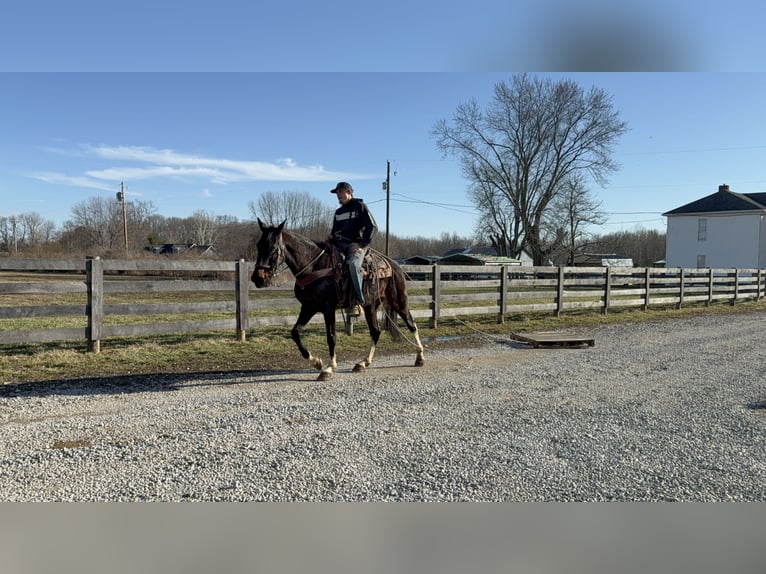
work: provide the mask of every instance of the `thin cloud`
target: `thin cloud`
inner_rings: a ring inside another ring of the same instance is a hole
[[[293,158],[282,158],[272,161],[244,161],[182,153],[174,150],[140,146],[81,145],[75,148],[48,149],[58,154],[71,155],[111,162],[116,165],[100,169],[89,169],[78,175],[51,172],[32,174],[34,178],[51,183],[105,190],[112,190],[114,182],[152,179],[199,180],[215,184],[256,181],[309,182],[330,182],[353,179],[369,179],[375,175],[326,170],[322,165],[299,165]]]
[[[83,151],[92,156],[115,161],[142,163],[153,167],[134,167],[133,177],[140,176],[141,170],[145,170],[147,177],[154,177],[188,175],[206,178],[217,183],[248,181],[332,181],[340,179],[365,179],[364,175],[327,170],[321,165],[301,166],[291,158],[282,158],[272,162],[235,160],[180,153],[175,150],[136,146],[82,146]]]
[[[80,176],[70,176],[65,174],[50,172],[31,173],[29,177],[48,183],[58,185],[63,185],[96,189],[104,191],[111,191],[114,186],[104,184],[103,182],[86,177]]]

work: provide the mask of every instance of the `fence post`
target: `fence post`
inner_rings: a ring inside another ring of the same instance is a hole
[[[248,267],[244,259],[240,259],[235,265],[236,271],[236,284],[235,288],[236,294],[236,333],[237,339],[241,342],[246,341],[246,332],[249,326],[249,284]]]
[[[756,301],[760,301],[761,300],[763,291],[762,290],[762,285],[761,287],[763,277],[762,274],[762,269],[759,267],[757,270],[757,286]]]
[[[557,307],[555,313],[555,317],[559,318],[563,310],[564,302],[564,267],[559,265],[558,272],[557,297]]]
[[[501,268],[500,293],[498,322],[500,324],[504,324],[504,317],[507,311],[507,302],[508,294],[507,294],[509,282],[508,275],[508,267],[504,265]]]
[[[680,310],[684,302],[685,284],[685,277],[684,268],[680,267],[679,270],[679,285],[680,283],[679,292],[679,299],[676,308]]]
[[[651,274],[650,269],[652,268],[646,267],[645,270],[645,291],[643,309],[644,311],[648,310],[650,302],[650,278]]]
[[[738,298],[739,286],[739,269],[734,267],[734,291],[733,298],[730,305],[734,306]]]
[[[432,275],[431,298],[430,306],[432,311],[429,323],[430,328],[435,329],[438,327],[438,320],[440,313],[440,269],[438,264],[432,264]]]
[[[86,259],[87,310],[88,327],[87,328],[88,348],[89,352],[100,353],[100,340],[102,335],[103,317],[103,298],[104,294],[103,275],[103,261],[98,257]]]
[[[605,266],[605,277],[604,298],[604,302],[602,310],[602,314],[606,315],[609,309],[611,297],[612,275],[611,266]]]
[[[713,300],[714,276],[713,268],[709,268],[708,277],[708,298],[705,304],[706,307],[710,306]]]

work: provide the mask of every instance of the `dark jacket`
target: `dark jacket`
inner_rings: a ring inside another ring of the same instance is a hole
[[[352,198],[348,203],[339,207],[335,212],[331,234],[333,242],[343,249],[350,243],[356,243],[366,247],[371,241],[377,230],[377,225],[371,213],[361,198]]]

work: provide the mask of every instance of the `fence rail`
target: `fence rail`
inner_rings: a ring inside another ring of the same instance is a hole
[[[231,330],[243,341],[249,329],[274,325],[292,325],[297,319],[298,304],[292,295],[293,282],[287,279],[281,287],[254,292],[250,279],[252,266],[243,260],[234,262],[181,260],[24,259],[0,258],[0,345],[61,340],[87,340],[90,351],[99,352],[102,339],[172,333]],[[676,306],[759,300],[765,295],[764,274],[762,269],[697,269],[675,268],[460,266],[438,265],[403,265],[408,277],[409,299],[415,319],[427,319],[430,328],[437,328],[440,318],[495,314],[499,323],[516,314],[549,312],[558,317],[567,311],[589,309],[603,313],[624,307]],[[219,300],[199,301],[173,301],[173,295],[191,292],[217,294]],[[60,323],[62,318],[71,318],[82,325],[13,328],[20,322]],[[108,319],[118,317],[162,316],[162,320],[116,323]],[[159,297],[161,302],[116,302],[117,298]],[[189,319],[194,315],[222,315],[227,318]],[[30,296],[38,298],[37,304],[25,304]],[[39,297],[58,300],[48,304]],[[79,300],[59,302],[67,297]],[[176,315],[180,320],[167,320]]]

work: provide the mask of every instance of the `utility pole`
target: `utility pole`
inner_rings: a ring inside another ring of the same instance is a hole
[[[18,252],[17,228],[17,220],[14,214],[10,219],[12,226],[12,237],[13,251],[16,255]]]
[[[124,186],[122,181],[120,185],[120,190],[117,194],[117,199],[122,205],[123,230],[124,242],[124,248],[127,255],[128,249],[127,220],[126,209],[126,203],[124,191]]]
[[[389,252],[389,231],[390,227],[389,222],[390,189],[390,162],[388,159],[387,161],[386,180],[384,185],[386,192],[386,226],[385,249],[385,255],[388,256]]]

